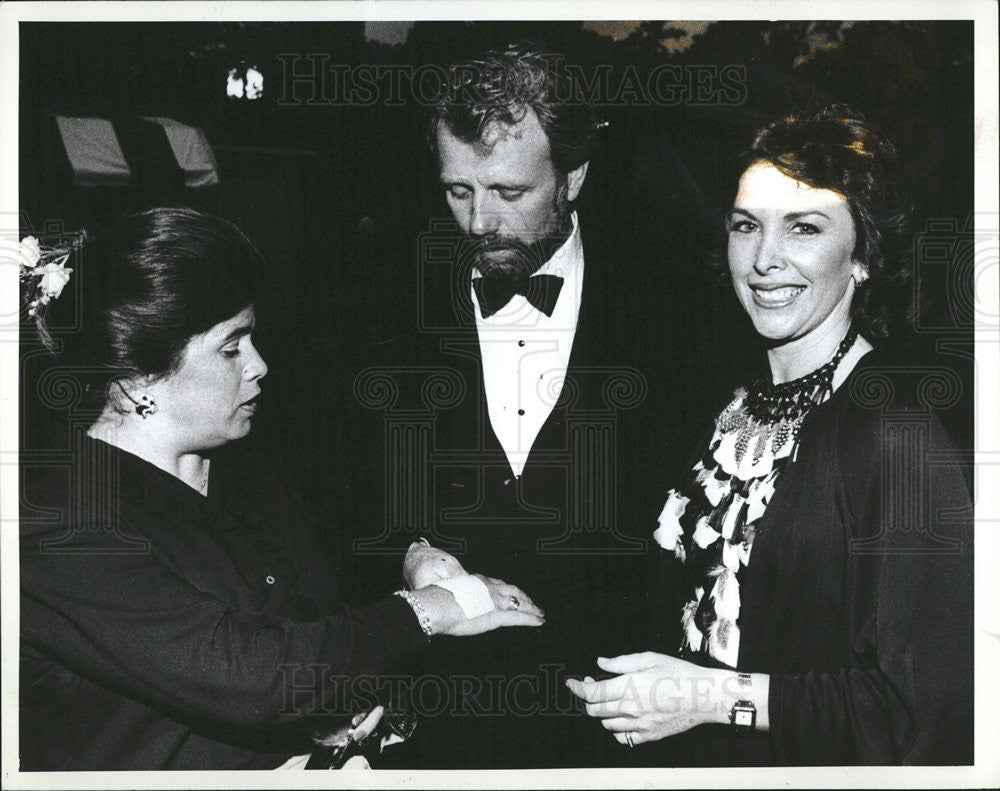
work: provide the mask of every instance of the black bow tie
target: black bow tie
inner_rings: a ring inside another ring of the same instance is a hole
[[[535,275],[511,280],[495,278],[479,277],[473,279],[472,283],[484,319],[494,314],[506,306],[515,294],[523,295],[533,307],[551,317],[564,281],[562,277],[550,275]]]

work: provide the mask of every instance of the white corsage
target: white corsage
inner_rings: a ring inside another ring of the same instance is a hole
[[[24,289],[24,299],[29,317],[39,317],[50,300],[59,298],[69,281],[73,269],[65,267],[71,254],[81,247],[86,237],[86,232],[82,231],[72,235],[72,240],[66,245],[51,246],[41,244],[35,236],[28,236],[21,240],[18,247],[19,267],[19,279]]]
[[[23,239],[19,244],[19,254],[21,270],[22,272],[33,269],[41,259],[41,247],[39,242],[36,237],[28,236]]]

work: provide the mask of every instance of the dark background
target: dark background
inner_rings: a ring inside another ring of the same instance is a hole
[[[973,206],[972,22],[836,23],[714,23],[682,51],[670,51],[683,32],[661,22],[646,22],[618,40],[585,28],[583,22],[415,23],[403,43],[392,45],[366,39],[364,23],[128,23],[21,23],[20,124],[22,234],[41,231],[48,223],[96,231],[125,209],[171,203],[197,206],[231,218],[260,246],[269,263],[269,293],[260,305],[257,344],[271,368],[251,441],[277,454],[319,515],[337,514],[341,547],[381,518],[378,424],[357,403],[352,390],[356,373],[375,362],[384,343],[417,332],[418,239],[433,219],[448,216],[423,130],[424,107],[409,95],[398,105],[377,94],[371,103],[307,101],[310,89],[286,83],[288,57],[299,56],[297,70],[309,69],[308,56],[326,56],[337,66],[447,64],[482,47],[524,38],[538,40],[588,73],[610,66],[610,84],[619,86],[665,62],[689,69],[740,67],[737,95],[699,102],[691,95],[662,107],[624,89],[598,103],[598,112],[608,121],[579,204],[585,239],[597,226],[630,266],[647,269],[663,282],[661,267],[672,267],[659,314],[643,316],[653,349],[643,373],[676,393],[666,441],[679,466],[733,386],[750,375],[762,358],[736,302],[706,265],[719,238],[719,218],[730,198],[729,165],[757,127],[781,114],[844,101],[866,114],[899,148],[916,209],[915,228],[941,237],[951,253],[925,267],[918,251],[920,330],[896,341],[899,358],[948,366],[964,383],[961,401],[940,414],[962,448],[972,449],[972,328],[969,301],[971,270],[961,252],[962,235]],[[138,116],[166,116],[204,129],[219,162],[220,186],[203,190],[186,190],[176,173],[146,173],[127,188],[74,188],[52,114],[104,117],[124,124]],[[32,451],[46,442],[34,388],[41,360],[25,337],[22,370],[22,449]],[[254,102],[226,99],[225,74],[240,61],[255,64],[264,75],[264,97]],[[671,307],[679,301],[705,306],[703,322]],[[671,379],[674,360],[698,375]]]

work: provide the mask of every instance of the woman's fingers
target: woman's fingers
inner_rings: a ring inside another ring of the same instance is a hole
[[[624,746],[633,747],[651,740],[645,733],[631,730],[626,731],[618,732],[613,733],[615,739]],[[629,733],[631,737],[631,744],[629,740]]]
[[[525,592],[516,586],[507,584],[501,580],[494,581],[494,579],[480,575],[475,575],[486,584],[496,609],[500,611],[518,611],[530,614],[540,618],[544,618],[544,613]]]
[[[545,618],[536,613],[527,612],[523,610],[494,610],[471,620],[473,624],[481,618],[485,619],[485,623],[490,624],[490,628],[494,629],[501,626],[540,626],[545,623]]]
[[[618,674],[631,673],[646,670],[670,660],[669,656],[653,652],[642,652],[640,653],[622,655],[612,658],[598,657],[597,663],[600,668],[606,671]]]
[[[530,612],[523,609],[519,610],[498,610],[481,617],[486,617],[493,616],[500,626],[542,626],[545,622],[544,617],[535,607],[535,612]]]
[[[602,719],[601,726],[615,734],[621,733],[630,732],[635,733],[636,722],[634,718],[619,717],[621,718],[614,718]]]
[[[463,635],[477,634],[504,627],[520,626],[537,627],[544,625],[544,619],[535,614],[519,610],[495,610],[467,621],[456,629],[456,634]]]
[[[351,734],[355,741],[361,741],[369,736],[375,729],[383,716],[384,710],[383,706],[379,705],[366,714],[358,715],[362,718],[359,723],[354,722],[359,718],[355,717],[352,721],[353,728]]]
[[[636,693],[633,680],[628,676],[620,676],[599,682],[583,682],[571,678],[566,680],[566,684],[570,691],[588,703],[603,703],[619,701],[629,693],[630,689],[633,697]]]
[[[618,699],[618,700],[596,703],[589,703],[584,707],[589,716],[602,719],[615,718],[631,718],[637,716],[638,712],[636,703],[632,700]]]
[[[510,585],[503,586],[507,596],[506,603],[509,608],[533,614],[544,619],[544,611],[536,605],[530,597],[523,590],[516,586]]]
[[[565,682],[568,689],[576,696],[586,701],[589,688],[592,682],[590,681],[583,682],[577,679],[567,678]]]
[[[506,603],[510,608],[533,612],[537,614],[544,615],[542,611],[533,601],[530,596],[517,586],[504,583],[501,582],[500,588],[506,598]]]

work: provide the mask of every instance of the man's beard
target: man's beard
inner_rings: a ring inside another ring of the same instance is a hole
[[[506,280],[513,280],[531,276],[547,261],[551,258],[568,237],[572,229],[572,223],[570,219],[565,185],[560,185],[554,203],[554,217],[551,230],[529,242],[507,236],[482,237],[475,239],[471,252],[473,266],[485,277]]]

